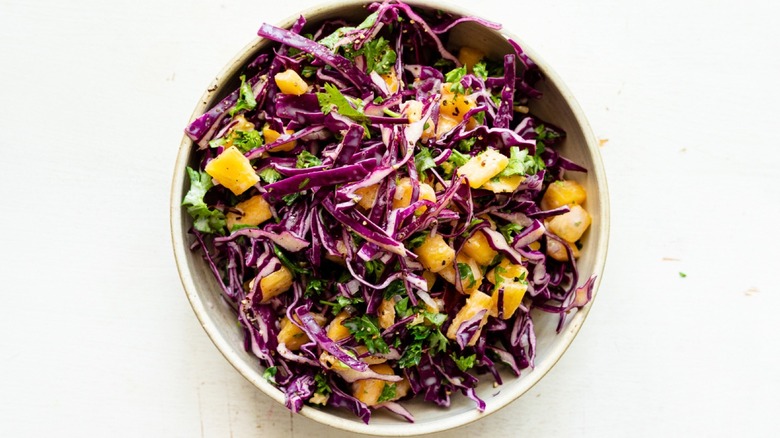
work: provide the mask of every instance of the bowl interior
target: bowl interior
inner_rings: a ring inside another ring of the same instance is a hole
[[[594,288],[594,296],[599,284],[606,256],[608,223],[608,206],[606,182],[596,142],[579,107],[555,73],[519,39],[504,31],[495,32],[473,23],[463,23],[452,29],[447,46],[456,49],[466,44],[484,51],[491,58],[498,59],[512,50],[506,39],[511,38],[519,43],[530,57],[538,63],[546,78],[540,85],[544,98],[531,104],[532,113],[563,128],[568,134],[561,150],[564,155],[589,169],[589,174],[568,173],[568,177],[575,179],[586,187],[589,196],[585,207],[591,214],[594,220],[586,236],[579,261],[580,283],[595,273],[599,277]],[[369,425],[364,424],[347,411],[304,407],[302,414],[322,423],[352,431],[387,436],[409,435],[439,431],[471,422],[499,409],[526,392],[554,365],[574,338],[590,308],[590,304],[569,317],[563,331],[556,335],[557,315],[543,313],[533,314],[538,343],[535,369],[526,369],[518,379],[507,372],[501,372],[505,383],[499,388],[492,387],[492,380],[486,376],[476,393],[488,404],[485,414],[477,412],[472,401],[463,396],[453,396],[451,408],[445,409],[420,401],[405,402],[404,406],[414,414],[416,421],[413,425],[381,412],[375,412]],[[243,348],[243,332],[237,327],[235,310],[221,298],[220,289],[200,254],[189,252],[190,237],[187,232],[191,225],[190,218],[180,206],[182,198],[188,187],[185,169],[191,162],[192,142],[185,136],[181,144],[173,181],[171,204],[172,237],[176,259],[183,285],[194,310],[205,330],[222,353],[240,373],[269,396],[283,404],[284,398],[280,391],[264,380],[257,359]],[[215,80],[216,90],[206,93],[195,110],[194,119],[238,86],[238,75],[242,67],[267,46],[267,42],[259,39],[249,45],[230,62]],[[311,25],[336,17],[359,21],[367,15],[362,3],[351,2],[317,7],[303,13]],[[415,6],[436,8],[458,14],[465,14],[448,6],[410,1]],[[296,16],[279,25],[290,26]]]

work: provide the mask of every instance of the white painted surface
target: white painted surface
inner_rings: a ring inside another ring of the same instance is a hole
[[[0,189],[2,195],[0,277],[3,300],[0,335],[0,436],[254,436],[273,437],[346,436],[298,416],[294,417],[245,382],[218,353],[199,326],[180,287],[170,248],[167,211],[170,175],[183,128],[199,95],[222,65],[248,41],[262,21],[276,22],[315,1],[260,2],[224,1],[1,1],[0,6]],[[780,8],[773,1],[709,2],[692,0],[644,2],[575,1],[529,2],[509,10],[505,1],[485,0],[478,3],[454,2],[510,26],[553,65],[578,98],[599,137],[606,141],[602,150],[611,189],[612,225],[610,257],[598,301],[577,340],[555,369],[527,395],[488,419],[440,436],[544,436],[775,435],[778,427],[780,338],[777,334],[780,192],[775,173],[780,166],[776,102],[780,101],[780,29],[775,24]]]

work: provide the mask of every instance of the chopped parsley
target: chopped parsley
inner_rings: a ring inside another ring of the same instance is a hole
[[[245,76],[240,76],[241,84],[239,91],[239,96],[236,103],[228,112],[231,117],[240,111],[251,110],[255,108],[257,104],[251,85],[246,80]]]
[[[545,167],[544,162],[538,156],[530,156],[527,149],[522,150],[518,147],[514,146],[510,148],[510,156],[509,161],[505,169],[496,176],[500,177],[507,177],[517,175],[521,175],[534,174]]]
[[[261,171],[258,176],[266,183],[271,184],[278,181],[282,179],[282,175],[272,167],[269,166]]]
[[[275,366],[271,366],[273,367],[268,367],[263,373],[263,378],[264,378],[271,383],[276,384],[275,377],[279,369]]]
[[[472,270],[468,263],[457,263],[458,270],[462,283],[468,282],[468,285],[465,286],[465,288],[472,288],[476,285],[476,281]]]
[[[506,242],[511,244],[514,239],[514,236],[520,232],[524,227],[521,226],[515,223],[509,223],[499,227],[499,230],[506,240]]]
[[[389,353],[389,347],[381,336],[380,332],[374,319],[364,314],[363,316],[350,318],[342,322],[342,325],[346,327],[354,337],[356,341],[363,343],[371,354],[379,353],[384,354]]]
[[[322,164],[322,162],[319,158],[304,149],[298,156],[296,163],[296,168],[308,168],[318,166]]]
[[[187,166],[187,170],[190,180],[190,188],[183,201],[182,205],[187,206],[187,210],[193,219],[193,227],[200,232],[211,234],[216,233],[222,233],[226,225],[225,217],[223,212],[217,209],[209,208],[203,199],[206,193],[213,186],[212,177],[205,172],[199,172]]]
[[[314,376],[315,382],[315,392],[324,395],[329,395],[332,391],[328,383],[324,374],[319,373]]]
[[[473,367],[475,363],[476,355],[477,354],[473,354],[469,356],[458,357],[454,352],[451,356],[454,361],[459,369],[464,372]]]
[[[316,93],[320,107],[323,113],[327,114],[334,110],[344,116],[352,119],[360,123],[365,123],[367,118],[361,109],[357,109],[351,105],[348,99],[332,84],[326,83],[324,87],[325,91]]]
[[[464,64],[464,66],[452,70],[445,75],[445,82],[450,83],[450,91],[457,94],[465,94],[465,89],[461,83],[461,79],[467,74],[467,68]]]
[[[482,79],[487,79],[489,75],[488,76],[487,66],[485,62],[479,62],[474,65],[473,70],[474,75]]]
[[[349,298],[338,294],[334,302],[320,301],[320,303],[326,305],[331,306],[331,309],[334,315],[338,314],[346,307],[350,306],[354,306],[365,301],[360,297]]]
[[[426,170],[436,167],[436,164],[433,159],[431,155],[430,149],[423,147],[419,153],[415,155],[414,159],[415,165],[417,169],[418,174],[421,175]]]
[[[386,401],[390,401],[396,398],[396,384],[392,383],[385,383],[385,384],[377,401],[379,404]]]

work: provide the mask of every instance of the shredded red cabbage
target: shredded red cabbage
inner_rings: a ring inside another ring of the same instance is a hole
[[[477,18],[416,9],[397,0],[369,5],[364,23],[326,22],[308,26],[303,16],[288,30],[263,23],[257,34],[275,43],[246,66],[240,87],[191,123],[184,132],[196,142],[191,189],[184,201],[194,219],[192,250],[201,252],[246,333],[245,348],[258,358],[267,378],[285,394],[287,407],[296,413],[306,404],[346,408],[368,424],[372,409],[384,408],[411,422],[414,416],[397,402],[417,396],[446,408],[455,391],[473,399],[479,411],[486,407],[474,389],[487,374],[500,384],[500,366],[517,375],[534,364],[536,342],[531,311],[535,309],[560,315],[559,331],[568,313],[590,302],[594,277],[579,285],[576,263],[579,242],[568,242],[551,231],[548,222],[571,211],[567,204],[543,209],[540,202],[551,186],[565,179],[565,171],[586,172],[584,168],[558,154],[556,148],[566,137],[561,129],[534,116],[528,104],[542,95],[534,86],[542,74],[514,40],[514,52],[496,60],[454,55],[447,43],[450,30],[465,21],[500,30],[500,25]],[[217,164],[227,148],[237,148],[260,181],[238,190],[231,186],[236,164]],[[292,71],[304,88],[293,91],[278,75]],[[502,164],[495,167],[487,161],[492,152]],[[565,250],[553,257],[551,244]],[[211,163],[225,172],[212,173]]]

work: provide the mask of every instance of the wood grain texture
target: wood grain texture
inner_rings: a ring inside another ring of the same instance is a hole
[[[223,64],[250,40],[262,21],[275,22],[317,2],[306,0],[281,3],[226,1],[38,1],[0,0],[0,134],[0,185],[3,196],[0,277],[4,301],[0,329],[0,436],[72,435],[254,437],[352,436],[292,415],[253,388],[227,364],[197,324],[177,278],[167,230],[170,177],[182,130],[199,95]],[[694,0],[645,2],[575,1],[528,2],[508,9],[505,1],[485,0],[476,4],[460,0],[456,4],[508,25],[551,64],[578,98],[599,138],[610,186],[612,221],[609,258],[599,297],[581,333],[559,364],[530,393],[486,420],[440,436],[547,436],[772,435],[778,426],[776,407],[780,406],[779,339],[774,318],[780,294],[776,276],[780,190],[774,174],[780,166],[775,122],[780,91],[780,31],[773,23],[780,10],[775,2],[752,0],[726,5]]]

